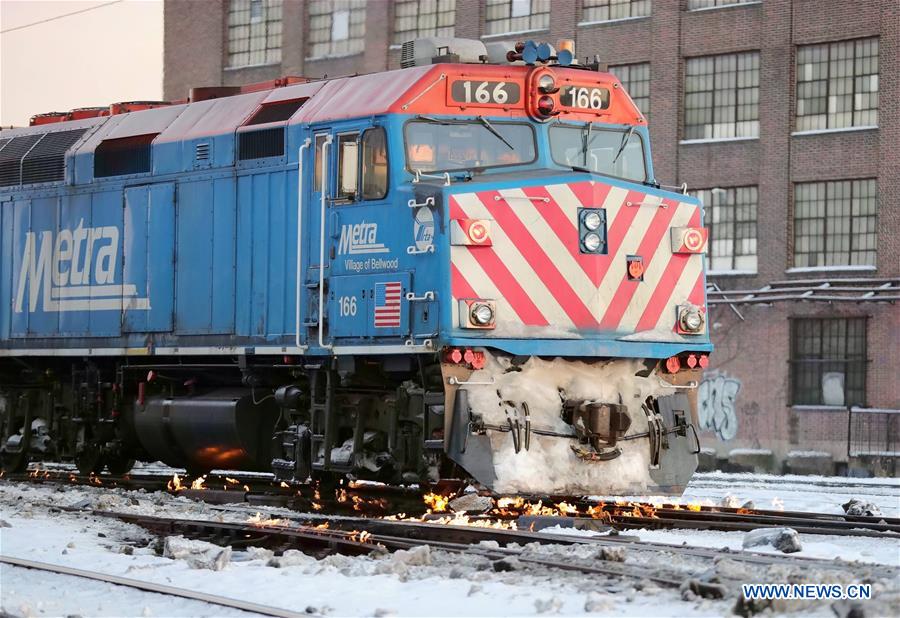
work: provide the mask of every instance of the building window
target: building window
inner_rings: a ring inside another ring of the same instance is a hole
[[[840,181],[800,183],[795,185],[794,222],[794,267],[856,266],[861,265],[876,266],[877,223],[877,182],[873,179]]]
[[[595,22],[638,17],[649,16],[651,12],[651,0],[583,0],[582,22]]]
[[[876,126],[878,121],[878,38],[868,38],[851,41],[802,46],[797,49],[797,91],[796,130],[801,131],[831,129],[857,126]]]
[[[316,58],[328,56],[343,56],[363,52],[365,40],[366,0],[312,0],[309,4],[309,57]]]
[[[703,139],[757,137],[759,133],[758,109],[759,91],[759,51],[694,58],[686,60],[684,135],[685,139]]]
[[[282,15],[282,0],[231,0],[228,17],[228,67],[240,67],[276,63],[281,63]]]
[[[688,10],[702,9],[741,4],[756,3],[760,3],[762,0],[688,0],[687,6]]]
[[[453,37],[455,33],[456,0],[398,0],[395,4],[394,43],[399,44],[419,38],[432,36],[443,37]]]
[[[649,119],[650,103],[650,63],[640,63],[615,66],[611,66],[609,69],[623,84],[626,90],[645,117]]]
[[[485,25],[487,35],[520,32],[549,28],[550,0],[487,0]]]
[[[791,404],[796,405],[865,406],[867,361],[866,354],[866,318],[840,318],[810,319],[805,318],[791,320],[791,369],[792,395]]]
[[[756,186],[721,188],[699,190],[693,193],[701,199],[704,205],[704,224],[709,230],[709,270],[715,272],[742,271],[757,272],[757,215],[758,191]]]

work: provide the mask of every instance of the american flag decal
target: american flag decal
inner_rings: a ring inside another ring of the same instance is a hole
[[[374,326],[377,328],[399,328],[401,325],[401,296],[402,286],[401,282],[375,283],[375,293]]]

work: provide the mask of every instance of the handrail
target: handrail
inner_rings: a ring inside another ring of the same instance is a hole
[[[318,343],[321,348],[331,349],[333,345],[324,343],[324,279],[326,208],[326,189],[328,185],[327,178],[328,146],[333,142],[333,136],[329,133],[323,143],[322,148],[322,176],[320,223],[320,245],[319,278],[318,319]]]
[[[298,348],[304,348],[301,344],[301,277],[302,257],[301,252],[302,230],[302,222],[303,214],[302,210],[303,196],[303,161],[304,151],[311,145],[311,139],[307,137],[299,149],[298,154],[298,189],[297,212],[296,267],[295,329],[295,346]]]

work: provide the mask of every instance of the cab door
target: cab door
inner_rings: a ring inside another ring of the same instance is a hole
[[[319,291],[327,289],[328,274],[327,243],[322,242],[323,238],[330,238],[329,219],[331,193],[325,180],[334,174],[330,161],[334,142],[333,132],[328,127],[318,127],[310,132],[310,146],[301,150],[300,181],[302,185],[299,210],[298,239],[299,273],[297,277],[298,328],[297,340],[305,342],[310,348],[327,347],[330,341],[325,322],[319,318],[324,309],[324,299]]]
[[[312,200],[318,200],[311,209],[316,211],[318,238],[310,243],[320,251],[311,257],[310,265],[324,264],[324,269],[307,268],[307,277],[322,277],[321,286],[316,283],[314,296],[318,299],[319,289],[323,290],[321,312],[325,319],[322,325],[322,343],[326,345],[342,344],[349,345],[399,343],[410,333],[408,292],[412,289],[411,272],[402,269],[401,258],[405,250],[389,195],[387,134],[383,127],[369,125],[349,125],[316,132],[317,143],[325,147],[324,159],[321,148],[316,149],[318,161],[316,168],[327,192],[323,202],[321,191],[323,184],[314,182]]]

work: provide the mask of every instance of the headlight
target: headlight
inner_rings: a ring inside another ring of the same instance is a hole
[[[555,85],[555,81],[552,75],[548,74],[545,74],[540,76],[538,83],[539,90],[544,94],[550,94],[556,91]]]
[[[481,326],[485,326],[491,324],[494,319],[494,311],[488,304],[479,303],[472,306],[470,314],[472,322]]]
[[[593,232],[585,235],[583,239],[583,243],[585,248],[589,251],[594,252],[600,248],[601,244],[601,239],[599,235]]]
[[[583,222],[586,228],[592,231],[597,230],[600,226],[602,222],[600,215],[596,212],[589,212],[584,215]]]
[[[695,308],[689,308],[684,310],[681,316],[681,325],[684,330],[690,332],[699,332],[703,327],[704,321],[703,316],[699,310]]]

